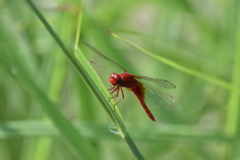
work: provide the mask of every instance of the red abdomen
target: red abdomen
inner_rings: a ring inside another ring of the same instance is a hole
[[[148,115],[152,121],[156,121],[153,115],[147,106],[144,100],[145,90],[145,89],[141,83],[139,81],[132,89],[131,87],[131,91],[134,93],[141,104],[143,108]]]

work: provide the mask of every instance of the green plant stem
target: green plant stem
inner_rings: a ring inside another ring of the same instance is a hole
[[[239,88],[240,86],[240,70],[239,72],[240,64],[240,24],[239,7],[239,3],[238,1],[234,1],[233,4],[235,9],[233,14],[235,18],[232,27],[233,25],[233,38],[232,36],[233,42],[233,50],[235,51],[235,55],[233,69],[232,82],[232,86],[235,88]],[[226,121],[226,126],[225,130],[228,135],[232,136],[238,133],[239,133],[240,129],[239,124],[240,117],[239,100],[239,92],[238,94],[237,90],[232,90],[230,93],[228,105],[228,111]]]
[[[138,160],[144,160],[143,156],[141,154],[137,148],[135,144],[127,132],[124,138],[125,141],[130,148],[132,152]]]
[[[89,75],[85,69],[86,65],[85,63],[85,67],[74,58],[67,49],[63,43],[48,23],[42,15],[35,6],[30,0],[26,0],[27,2],[42,22],[48,31],[56,41],[63,51],[75,68],[79,74],[83,79],[85,82],[102,105],[103,106],[108,106],[109,104],[107,99],[102,96],[101,97],[101,92],[94,84],[92,80],[91,81]],[[129,146],[129,147],[133,152],[136,157],[136,158],[141,160],[143,159],[141,154],[136,146],[133,142],[130,137],[126,132],[124,124],[122,124],[122,122],[118,117],[112,110],[111,107],[104,107],[105,110],[108,114],[118,129],[123,138],[127,135],[127,141],[126,141]],[[82,55],[80,50],[78,48],[76,43],[75,46],[75,54],[78,55],[77,52],[81,54]],[[89,156],[93,157],[97,154],[92,154],[89,152],[84,155],[85,156],[89,155]],[[81,31],[77,31],[77,35],[79,36]],[[78,42],[78,37],[76,37],[76,42]],[[81,22],[78,22],[78,25],[81,25]],[[84,61],[83,57],[82,59],[81,57],[81,61]],[[81,17],[78,19],[81,20]],[[89,151],[91,150],[90,148]]]

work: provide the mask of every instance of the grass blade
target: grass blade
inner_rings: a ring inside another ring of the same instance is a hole
[[[127,135],[125,127],[119,115],[120,114],[115,114],[112,109],[113,106],[114,108],[114,104],[112,100],[109,106],[108,99],[106,94],[104,94],[104,90],[98,88],[100,87],[96,86],[94,85],[96,84],[102,84],[98,82],[99,83],[95,83],[95,79],[100,81],[96,76],[95,72],[91,71],[91,70],[87,62],[80,49],[76,47],[77,46],[78,38],[80,34],[81,17],[79,18],[77,35],[76,40],[75,49],[75,54],[78,58],[79,62],[71,55],[57,35],[50,26],[45,19],[30,0],[27,0],[28,3],[45,26],[48,31],[56,41],[59,45],[70,61],[89,87],[94,94],[102,105],[107,113],[110,117],[118,129],[118,130],[123,138]],[[125,140],[134,154],[138,159],[143,159],[142,155],[141,154],[129,136],[128,135],[126,140]],[[91,152],[89,152],[84,155],[86,156],[90,156],[90,155],[94,156],[94,154],[88,154]],[[94,78],[89,78],[91,77],[96,77]],[[106,93],[106,88],[105,91]],[[85,158],[88,159],[90,158]]]
[[[120,114],[118,110],[119,109],[116,109],[116,112],[113,112],[113,108],[117,108],[116,106],[114,106],[114,101],[111,100],[110,106],[108,101],[110,96],[105,87],[104,87],[99,79],[93,70],[87,62],[87,61],[80,49],[79,50],[78,45],[80,34],[80,32],[82,20],[82,13],[84,2],[83,0],[81,6],[81,8],[78,17],[77,29],[75,42],[74,53],[75,57],[77,58],[80,63],[82,70],[84,70],[87,78],[85,81],[91,89],[95,95],[96,97],[102,105],[104,109],[117,128],[123,138],[125,136],[126,130],[124,125]]]
[[[86,60],[81,51],[78,47],[78,44],[80,35],[80,31],[82,19],[82,11],[84,2],[83,0],[79,14],[78,22],[77,31],[74,50],[75,48],[74,54],[82,65],[89,75],[89,80],[90,80],[94,90],[98,93],[96,96],[104,109],[108,115],[127,144],[137,159],[142,160],[144,159],[142,155],[129,135],[126,131],[126,129],[119,111],[113,100],[110,101],[110,104],[108,101],[110,96],[109,92],[108,92],[98,76],[92,68],[86,62]],[[113,111],[113,107],[114,109],[116,111]]]
[[[235,17],[234,23],[235,21],[236,25],[233,25],[233,38],[232,36],[233,42],[233,48],[235,52],[235,56],[234,61],[232,79],[232,83],[233,87],[238,88],[239,88],[240,84],[240,74],[239,70],[240,66],[240,45],[239,47],[240,41],[240,17],[238,13],[239,13],[239,2],[235,1],[233,1],[237,3],[234,5],[235,11],[234,9],[233,17]],[[225,130],[228,135],[232,136],[238,133],[240,129],[239,126],[239,119],[240,115],[239,104],[239,95],[237,91],[236,90],[232,90],[230,93],[228,104],[228,110],[226,122],[226,126]]]
[[[236,90],[237,93],[240,94],[240,89],[237,89],[231,85],[231,84],[224,81],[220,79],[214,78],[210,76],[196,71],[180,65],[177,63],[162,57],[151,52],[131,42],[126,39],[123,38],[112,32],[107,30],[107,32],[108,32],[115,37],[125,42],[135,48],[158,60],[163,63],[172,67],[183,72],[196,77],[202,79],[211,83],[219,86],[226,89],[231,90]]]

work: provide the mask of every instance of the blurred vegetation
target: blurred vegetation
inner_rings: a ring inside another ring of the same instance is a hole
[[[133,74],[170,80],[178,87],[174,90],[159,89],[175,97],[177,104],[177,110],[151,109],[158,122],[152,122],[148,117],[132,93],[125,91],[125,99],[118,106],[127,130],[141,153],[146,159],[157,160],[190,160],[194,159],[203,160],[234,160],[240,158],[240,112],[239,108],[240,80],[240,5],[238,0],[205,0],[201,1],[183,0],[152,0],[148,1],[126,0],[117,1],[103,0],[90,0],[85,2],[82,13],[82,19],[79,47],[88,60],[93,60],[115,70],[113,65],[100,58],[81,43],[84,39]],[[108,116],[52,37],[25,1],[1,0],[0,5],[0,147],[0,160],[47,160],[54,159],[63,160],[67,159],[76,160],[86,157],[117,160],[127,159],[136,159],[121,137],[110,132],[108,126],[111,122]],[[65,0],[43,1],[33,0],[35,4],[61,39],[69,51],[73,53],[81,0]],[[166,63],[134,48],[106,32],[107,29],[160,57],[167,59],[170,63]],[[75,127],[79,132],[75,133]]]

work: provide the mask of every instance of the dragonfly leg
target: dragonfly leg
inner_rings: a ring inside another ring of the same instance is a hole
[[[120,87],[117,93],[117,97],[121,89],[122,98],[118,101],[118,102],[114,104],[114,112],[115,110],[115,106],[119,103],[124,99],[124,94],[122,88],[123,87]]]
[[[117,92],[116,95],[115,95],[108,100],[115,99],[118,97],[119,93],[121,87],[119,86],[115,86],[117,87],[112,88],[112,92],[109,93],[112,94],[115,92]]]
[[[107,90],[111,90],[110,94],[111,94],[118,90],[118,86],[114,86],[110,88]],[[114,95],[113,97],[109,98],[108,102],[115,97]]]
[[[117,91],[118,92],[120,92],[118,91],[120,86],[116,85],[117,86],[114,86],[111,88],[107,90],[111,90],[110,94],[112,94]],[[114,98],[114,99],[118,97],[118,93],[117,93],[117,94],[109,99],[110,100]]]
[[[114,100],[119,96],[119,92],[121,91],[122,97],[118,102],[114,104],[114,112],[115,110],[115,106],[119,103],[124,99],[124,94],[121,86],[115,85],[117,86],[114,86],[107,90],[111,90],[110,94],[114,94],[112,93],[116,92],[116,94],[108,100],[110,101],[111,99],[115,99]]]
[[[111,88],[107,90],[113,90],[109,93],[112,94],[115,92],[117,92],[116,95],[115,95],[108,100],[110,101],[112,99],[116,99],[118,96],[120,88],[119,90],[119,87],[121,86],[114,86]],[[115,103],[114,106],[113,110],[115,113]]]
[[[107,90],[112,90],[117,86],[112,86],[112,87]]]
[[[119,90],[118,89],[118,94],[121,89],[122,98],[114,105],[114,106],[121,102],[124,98],[124,94],[121,86]]]
[[[117,103],[114,104],[114,112],[115,110],[115,105],[116,105],[121,102],[124,98],[124,96],[123,91],[121,86],[115,86],[110,89],[111,90],[112,90],[110,94],[114,94],[112,93],[116,92],[116,94],[108,100],[111,101],[109,100],[113,99],[115,100],[119,95],[120,90],[122,95],[121,101],[120,99]]]

